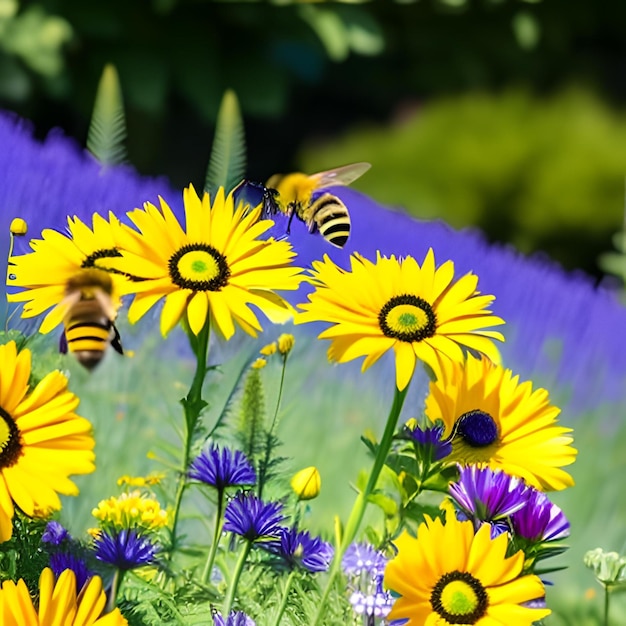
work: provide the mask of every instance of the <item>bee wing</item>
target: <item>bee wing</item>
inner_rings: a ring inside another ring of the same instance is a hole
[[[316,180],[316,188],[320,189],[336,185],[348,185],[363,175],[366,171],[370,169],[371,164],[366,162],[358,162],[311,175],[310,178]]]

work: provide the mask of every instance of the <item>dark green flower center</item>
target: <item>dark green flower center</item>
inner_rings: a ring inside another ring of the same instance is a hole
[[[455,427],[455,435],[462,437],[465,442],[470,446],[479,448],[488,446],[497,441],[499,433],[497,425],[493,418],[487,413],[478,409],[464,413],[457,421]]]
[[[187,244],[173,254],[168,264],[171,281],[182,289],[189,289],[195,291],[218,291],[227,285],[231,273],[225,256],[208,244]]]
[[[19,430],[13,418],[0,406],[0,469],[6,468],[10,467],[16,463],[21,453],[22,447]]]
[[[460,624],[467,625],[477,623],[485,614],[488,607],[488,596],[484,587],[478,579],[466,572],[453,571],[445,574],[441,577],[433,589],[430,599],[431,605],[434,611],[450,624]]]
[[[434,335],[436,331],[436,316],[430,304],[423,299],[413,295],[405,294],[392,297],[382,308],[378,316],[379,325],[385,336],[407,342],[417,342]]]

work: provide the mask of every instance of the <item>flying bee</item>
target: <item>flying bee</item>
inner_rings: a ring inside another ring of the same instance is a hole
[[[283,175],[274,175],[266,182],[266,189],[275,191],[272,198],[277,210],[288,216],[287,234],[294,215],[305,223],[311,233],[318,231],[326,241],[335,246],[341,248],[347,243],[351,230],[350,216],[346,206],[336,195],[322,191],[333,186],[350,184],[361,176],[372,166],[368,163],[360,162],[309,175],[300,172]]]
[[[63,303],[67,308],[64,318],[64,332],[61,338],[61,352],[65,353],[69,350],[86,369],[91,370],[98,365],[104,356],[107,346],[111,345],[118,353],[123,354],[120,336],[114,324],[117,313],[113,300],[113,283],[109,274],[101,270],[91,268],[83,270],[67,281],[66,294]]]

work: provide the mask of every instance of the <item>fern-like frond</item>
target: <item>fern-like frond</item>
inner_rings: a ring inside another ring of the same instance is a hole
[[[124,144],[126,137],[126,122],[121,87],[117,71],[112,64],[107,64],[104,69],[98,87],[86,142],[87,148],[103,165],[114,165],[119,164],[127,160],[126,150]]]
[[[205,190],[213,195],[221,185],[228,191],[232,189],[244,178],[246,165],[246,151],[244,129],[239,104],[235,93],[231,90],[227,90],[223,97],[217,117],[215,135],[205,182]]]

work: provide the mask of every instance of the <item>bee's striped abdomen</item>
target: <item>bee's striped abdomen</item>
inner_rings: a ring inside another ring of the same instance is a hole
[[[349,237],[351,229],[351,223],[349,214],[346,206],[338,197],[328,193],[326,193],[312,203],[309,210],[310,216],[308,221],[316,226],[322,236],[331,244],[341,248],[345,245]]]

